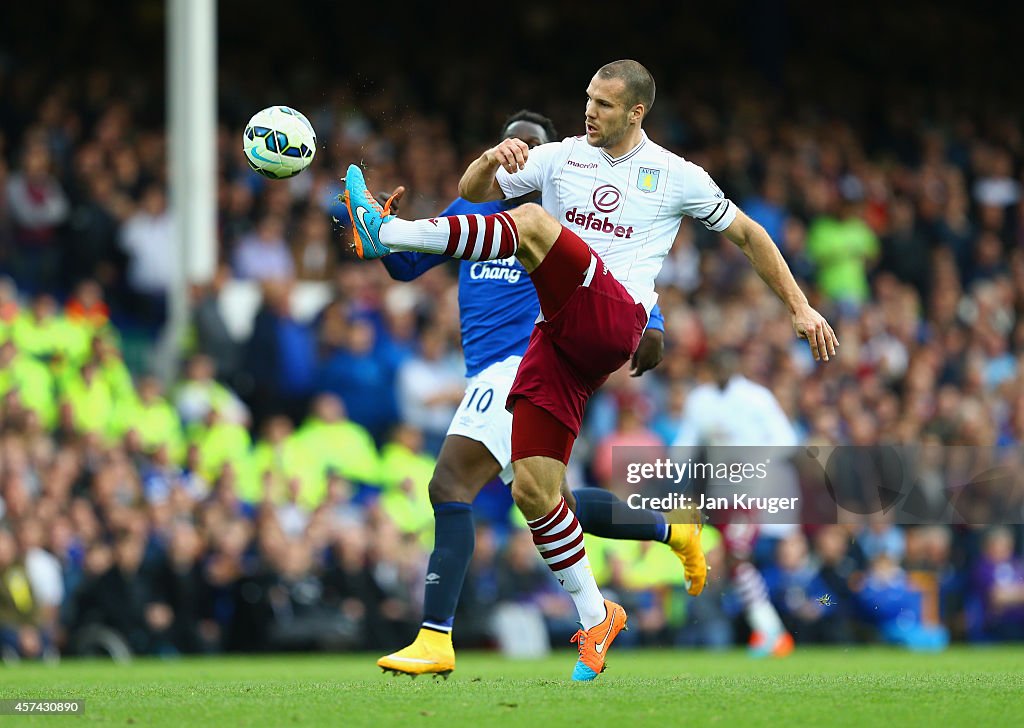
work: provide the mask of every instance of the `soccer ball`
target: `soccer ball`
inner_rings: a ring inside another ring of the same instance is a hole
[[[316,147],[316,137],[312,125],[301,112],[286,106],[271,106],[256,113],[247,124],[243,136],[243,150],[250,167],[261,175],[273,179],[282,179],[294,176],[308,167],[314,158]]]

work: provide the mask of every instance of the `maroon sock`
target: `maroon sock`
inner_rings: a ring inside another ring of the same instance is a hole
[[[447,246],[444,255],[454,258],[473,261],[502,259],[510,257],[515,254],[518,247],[518,235],[515,223],[508,213],[502,212],[489,215],[463,215],[446,217],[449,226]]]

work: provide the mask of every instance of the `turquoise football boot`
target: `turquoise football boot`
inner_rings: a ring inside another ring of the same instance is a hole
[[[350,216],[353,229],[353,240],[356,253],[361,259],[377,259],[389,254],[392,250],[380,241],[380,227],[394,217],[390,213],[390,198],[382,208],[367,188],[365,179],[359,167],[353,164],[349,166],[346,176],[346,190],[344,194],[344,200]]]

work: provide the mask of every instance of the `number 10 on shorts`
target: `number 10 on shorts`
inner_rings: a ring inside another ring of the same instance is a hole
[[[485,413],[490,407],[493,402],[494,394],[493,388],[489,388],[483,389],[477,386],[472,392],[470,397],[466,402],[466,409],[469,410],[475,406],[477,413]]]

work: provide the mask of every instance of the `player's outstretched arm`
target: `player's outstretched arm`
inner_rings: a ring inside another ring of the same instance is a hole
[[[450,259],[442,256],[416,252],[396,251],[380,259],[392,279],[401,282],[408,282],[414,280],[433,268],[450,261]]]
[[[529,155],[529,145],[517,138],[504,139],[496,146],[486,151],[468,167],[459,184],[459,195],[468,201],[478,203],[504,199],[505,195],[495,178],[499,168],[503,168],[512,175],[523,168]]]
[[[835,356],[839,342],[832,328],[820,313],[811,307],[780,252],[763,227],[737,208],[735,220],[722,232],[743,251],[759,275],[785,304],[791,312],[794,329],[799,337],[807,339],[815,360],[828,361],[830,357]]]

